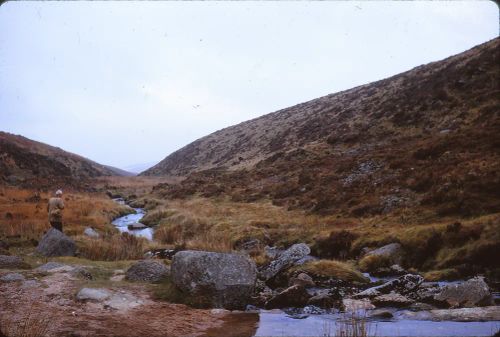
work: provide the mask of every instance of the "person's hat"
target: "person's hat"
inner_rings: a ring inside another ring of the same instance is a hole
[[[62,193],[64,192],[60,189],[58,189],[55,193],[56,196],[64,194]]]

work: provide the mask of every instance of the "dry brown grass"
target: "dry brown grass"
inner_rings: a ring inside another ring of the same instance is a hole
[[[370,281],[365,277],[351,264],[339,261],[331,260],[319,260],[315,261],[309,262],[303,265],[297,266],[292,268],[291,271],[295,271],[299,270],[311,274],[324,277],[331,277],[342,280],[347,281],[354,281],[364,283]]]
[[[145,239],[134,236],[127,233],[120,233],[122,234],[107,235],[101,238],[89,238],[82,236],[77,238],[77,243],[80,251],[81,257],[91,260],[107,261],[128,260],[140,259],[143,258],[144,251],[147,243]]]
[[[31,190],[1,187],[0,190],[0,236],[7,237],[20,237],[26,239],[38,239],[50,226],[47,213],[47,203],[50,196],[48,193],[40,193],[40,199],[33,198],[36,192]],[[65,209],[63,213],[63,224],[64,232],[70,235],[81,234],[85,227],[90,226],[104,232],[112,230],[109,225],[112,219],[123,214],[130,212],[129,208],[117,204],[104,195],[96,193],[92,194],[72,192],[64,194]]]
[[[18,321],[14,321],[6,322],[0,319],[0,336],[2,333],[8,337],[43,337],[48,335],[50,323],[50,316],[48,312],[36,310],[33,303],[32,303],[28,312],[22,314]]]

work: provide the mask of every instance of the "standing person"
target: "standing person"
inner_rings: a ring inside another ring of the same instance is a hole
[[[48,213],[49,221],[52,227],[62,232],[62,211],[64,208],[64,203],[62,197],[63,192],[60,189],[55,192],[55,197],[50,198],[48,204],[47,209]]]

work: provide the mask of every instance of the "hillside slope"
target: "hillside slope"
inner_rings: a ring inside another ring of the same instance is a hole
[[[65,186],[70,186],[77,187],[85,185],[90,177],[107,176],[124,175],[125,171],[99,164],[83,157],[43,143],[31,140],[22,136],[8,133],[0,131],[0,184],[6,184],[25,187],[38,188]]]
[[[356,216],[385,213],[401,208],[429,207],[441,214],[480,214],[500,211],[500,120],[499,51],[500,39],[497,38],[458,55],[419,67],[393,77],[320,98],[269,114],[219,131],[198,140],[175,152],[142,175],[189,175],[179,186],[158,186],[157,191],[167,197],[183,197],[197,193],[207,196],[228,195],[234,200],[248,201],[269,198],[276,204],[329,213],[340,210]]]

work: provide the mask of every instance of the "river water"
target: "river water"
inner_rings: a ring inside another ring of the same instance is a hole
[[[145,213],[142,208],[133,208],[137,212],[134,214],[129,214],[118,218],[112,221],[112,224],[121,232],[126,232],[139,237],[143,237],[149,240],[153,240],[153,234],[154,230],[148,227],[148,228],[137,230],[129,230],[128,225],[136,223],[140,223],[140,220],[144,217]],[[118,199],[114,199],[114,201],[120,204],[125,204],[124,200],[120,198]]]

